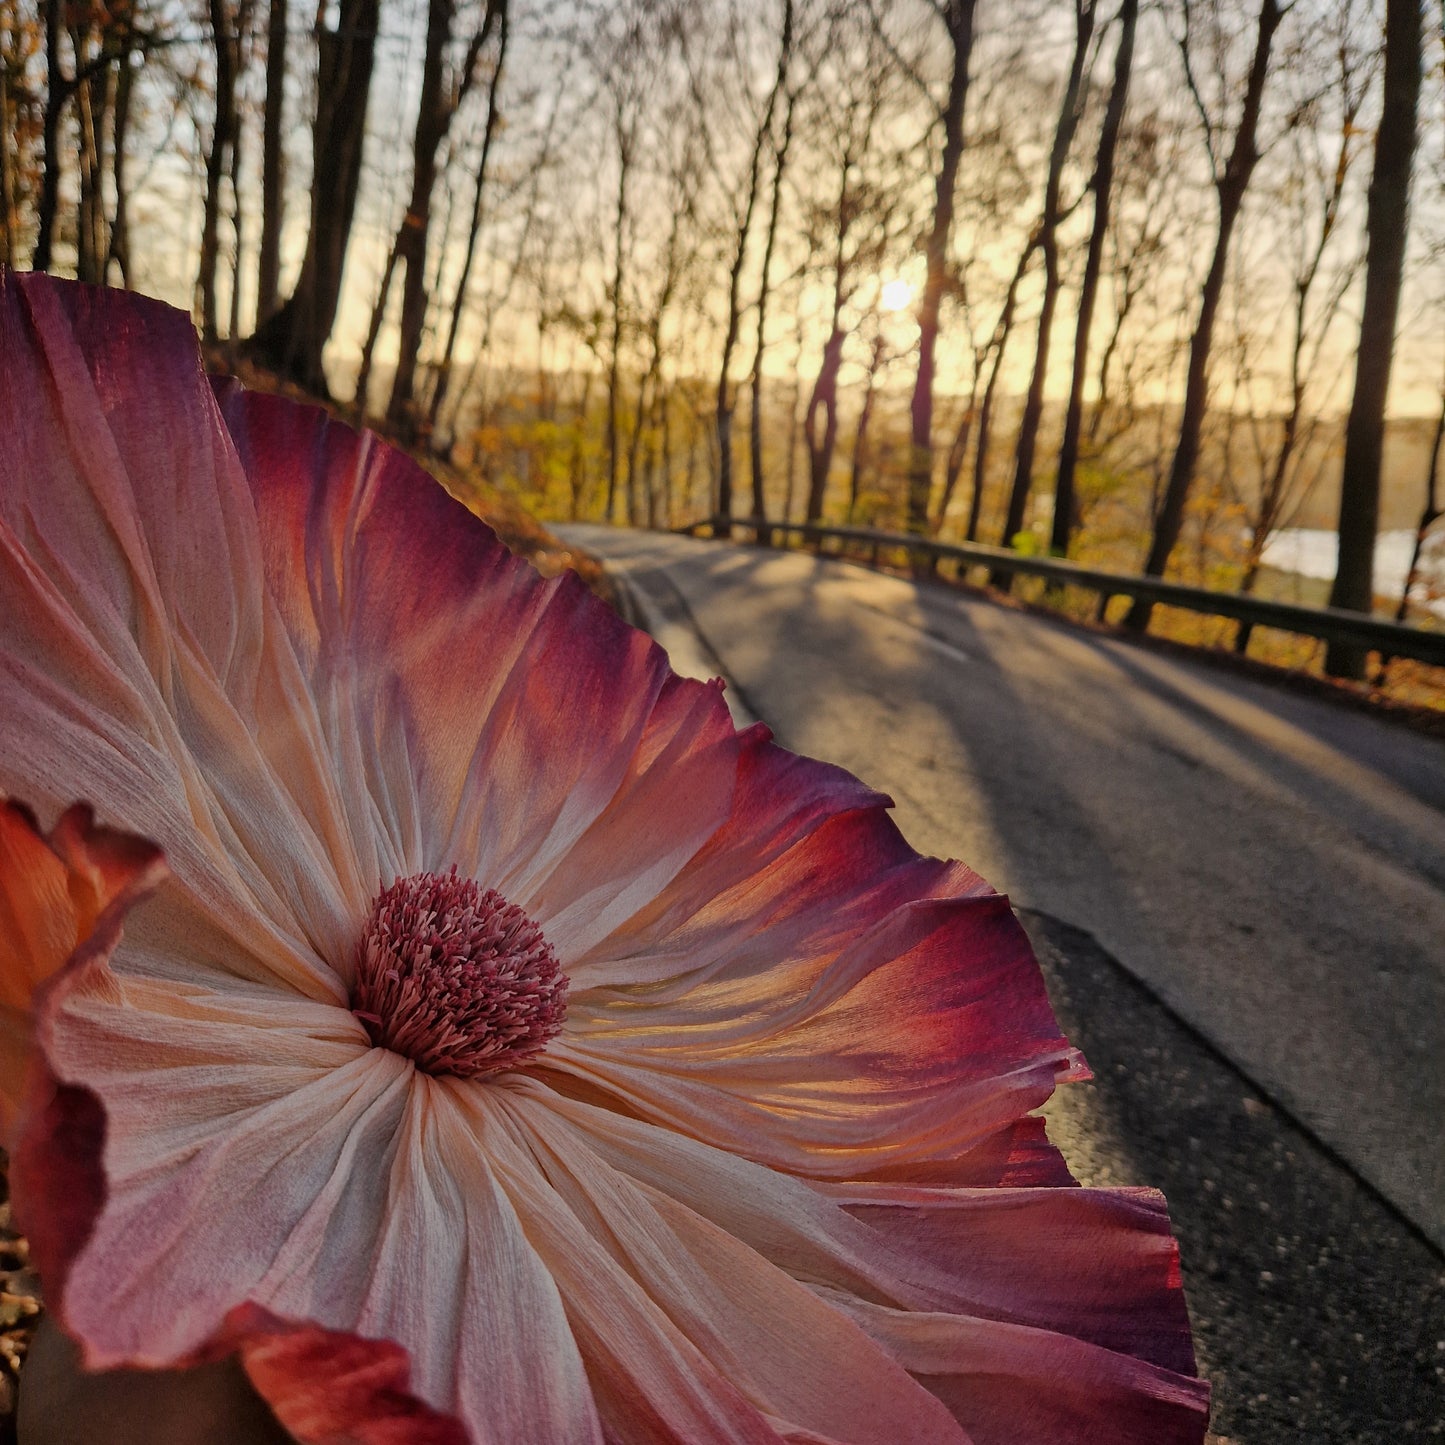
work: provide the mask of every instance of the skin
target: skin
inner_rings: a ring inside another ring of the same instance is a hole
[[[32,1340],[20,1386],[18,1408],[19,1445],[91,1445],[103,1439],[110,1445],[293,1445],[293,1437],[281,1428],[250,1384],[235,1358],[183,1370],[165,1371],[121,1370],[90,1374],[80,1369],[78,1348],[50,1319],[44,1320]]]

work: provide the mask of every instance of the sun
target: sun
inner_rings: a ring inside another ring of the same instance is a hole
[[[898,312],[906,309],[914,299],[915,287],[907,280],[897,276],[883,283],[880,294],[880,301],[884,310],[891,312]]]

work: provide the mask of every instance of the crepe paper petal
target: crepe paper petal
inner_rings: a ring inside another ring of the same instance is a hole
[[[890,1351],[960,1422],[975,1445],[1057,1445],[1061,1442],[1107,1440],[1112,1445],[1202,1445],[1207,1430],[1208,1384],[1058,1333],[958,1316],[892,1309],[828,1291],[826,1296]]]
[[[412,1392],[407,1352],[390,1340],[373,1339],[289,1321],[251,1304],[233,1311],[206,1353],[235,1354],[254,1388],[298,1445],[469,1445],[468,1433],[458,1420],[430,1408]]]
[[[307,407],[223,387],[222,410],[255,495],[268,583],[326,723],[347,795],[372,800],[357,828],[406,819],[391,851],[397,874],[454,864],[528,911],[562,955],[570,959],[663,888],[726,818],[735,785],[737,743],[718,689],[672,676],[663,651],[602,606],[571,573],[545,582],[409,459]]]
[[[761,727],[734,734],[717,687],[674,678],[662,653],[567,578],[543,582],[407,458],[311,409],[202,379],[187,321],[134,297],[0,275],[1,431],[17,443],[0,451],[0,786],[54,810],[75,795],[167,848],[174,876],[119,934],[114,909],[38,995],[34,1068],[14,1164],[53,1306],[90,1364],[175,1368],[229,1349],[299,1440],[624,1445],[1107,1440],[1193,1445],[1205,1430],[1207,1388],[1193,1377],[1174,1246],[1157,1195],[1078,1189],[1032,1110],[1086,1067],[1060,1034],[1025,936],[1003,900],[965,866],[917,856],[887,816],[887,800],[837,769],[786,754]]]
[[[488,1133],[484,1139],[530,1232],[547,1240],[543,1254],[559,1280],[564,1308],[580,1313],[592,1271],[620,1270],[665,1317],[667,1328],[681,1336],[785,1436],[796,1430],[864,1445],[893,1445],[897,1440],[964,1441],[952,1421],[887,1354],[803,1284],[725,1229],[656,1188],[648,1187],[611,1168],[589,1144],[584,1132],[561,1121],[547,1101],[501,1089],[477,1098],[491,1120],[501,1115],[516,1144],[512,1151]],[[634,1391],[657,1396],[659,1384],[640,1367],[650,1351],[640,1351]]]
[[[572,1071],[643,1116],[781,1169],[818,1177],[863,1177],[877,1170],[957,1157],[1045,1101],[1076,1057],[1056,1028],[1027,939],[1002,898],[993,895],[905,903],[839,951],[824,970],[806,957],[790,967],[787,953],[772,970],[754,970],[737,983],[720,973],[669,1001],[574,998],[572,1026],[545,1056],[549,1067]]]
[[[952,1283],[941,1291],[953,1311],[1054,1330],[1135,1357],[1168,1370],[1192,1376],[1196,1365],[1183,1292],[1178,1247],[1172,1235],[1163,1195],[1148,1189],[925,1189],[884,1185],[852,1184],[826,1187],[827,1195],[857,1220],[907,1254],[926,1261]]]
[[[122,913],[157,885],[166,871],[160,850],[146,840],[97,826],[90,806],[76,803],[63,814],[47,838],[29,809],[14,799],[0,799],[0,1147],[10,1146],[29,1065],[32,1041],[32,1004],[37,988],[58,972],[79,946],[90,938],[107,909]]]
[[[653,1195],[663,1194],[799,1278],[882,1304],[1031,1326],[1092,1343],[1189,1376],[1195,1371],[1177,1257],[1161,1196],[1149,1190],[1020,1189],[929,1190],[855,1184],[818,1186],[792,1180],[684,1136],[574,1100],[559,1102],[531,1081],[515,1086],[549,1108],[606,1164]]]
[[[297,998],[217,992],[91,972],[57,1005],[48,1056],[67,1076],[84,1077],[107,1107],[105,1173],[111,1200],[72,1262],[57,1304],[66,1327],[85,1344],[88,1366],[172,1366],[203,1351],[218,1321],[249,1305],[326,1330],[408,1342],[415,1388],[431,1407],[466,1421],[476,1439],[595,1440],[591,1397],[550,1277],[538,1264],[505,1200],[497,1194],[469,1126],[457,1124],[449,1093],[461,1082],[428,1079],[395,1053],[373,1048],[352,1016]],[[266,1377],[251,1371],[260,1391],[275,1404]]]
[[[108,822],[158,842],[190,906],[208,930],[232,937],[227,966],[248,976],[277,978],[315,997],[343,998],[344,990],[316,953],[317,941],[342,949],[369,899],[355,847],[368,838],[347,828],[315,713],[270,600],[258,584],[261,556],[254,502],[198,364],[193,331],[184,315],[142,299],[7,272],[0,280],[0,345],[8,378],[0,397],[0,589],[0,735],[0,786],[45,812],[82,796],[102,807]]]
[[[766,727],[756,725],[739,735],[738,779],[729,816],[687,866],[655,899],[603,940],[571,961],[576,998],[593,989],[645,988],[649,998],[665,1001],[721,972],[731,977],[762,974],[799,957],[816,972],[851,938],[903,902],[941,893],[992,892],[962,866],[918,857],[885,814],[892,802],[840,769],[792,755],[774,744]]]

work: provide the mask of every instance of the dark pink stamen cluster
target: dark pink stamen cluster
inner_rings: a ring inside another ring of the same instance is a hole
[[[359,946],[351,1007],[377,1045],[405,1055],[426,1073],[470,1077],[518,1066],[539,1053],[560,1028],[565,1015],[568,980],[537,924],[495,891],[458,876],[455,867],[447,875],[425,872],[399,879],[376,898]]]

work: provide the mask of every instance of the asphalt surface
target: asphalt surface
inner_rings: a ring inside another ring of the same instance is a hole
[[[1170,1197],[1202,1365],[1215,1384],[1215,1438],[1239,1445],[1445,1440],[1445,815],[1445,744],[1335,706],[938,588],[798,555],[609,529],[565,528],[569,539],[603,555],[633,601],[634,618],[658,635],[685,671],[726,676],[740,717],[761,716],[786,746],[842,764],[894,796],[902,829],[919,849],[963,858],[1011,896],[1034,940],[1061,1021],[1095,1068],[1095,1083],[1063,1091],[1050,1106],[1051,1130],[1084,1183],[1154,1183]]]

